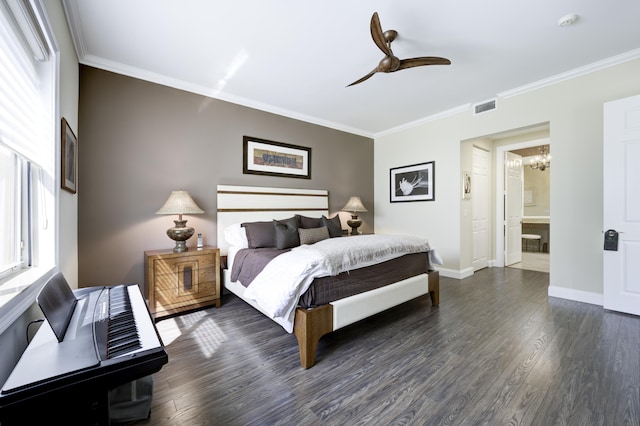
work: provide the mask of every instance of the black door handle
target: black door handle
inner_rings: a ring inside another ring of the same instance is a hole
[[[615,230],[611,229],[604,232],[604,250],[613,251],[618,251],[618,245],[619,233]]]

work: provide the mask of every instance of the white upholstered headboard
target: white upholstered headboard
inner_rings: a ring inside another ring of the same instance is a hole
[[[312,217],[328,216],[328,190],[322,190],[243,186],[223,185],[217,185],[217,245],[222,256],[227,254],[229,245],[223,236],[225,227],[237,223],[259,221],[268,221],[274,219],[285,219],[297,214]]]

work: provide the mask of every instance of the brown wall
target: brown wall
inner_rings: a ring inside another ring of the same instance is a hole
[[[206,214],[185,216],[189,224],[204,235],[205,244],[216,245],[216,185],[220,184],[325,189],[329,190],[331,215],[337,213],[351,195],[359,195],[369,211],[361,215],[364,222],[360,229],[365,232],[373,231],[373,143],[372,139],[284,117],[81,65],[78,141],[79,163],[78,174],[78,241],[79,287],[133,282],[143,285],[143,251],[170,248],[175,244],[164,233],[173,225],[174,216],[155,215],[172,190],[186,189]],[[242,173],[242,139],[245,135],[312,148],[311,180],[303,179],[246,175]],[[344,229],[348,215],[341,213]],[[187,244],[195,246],[195,236]]]

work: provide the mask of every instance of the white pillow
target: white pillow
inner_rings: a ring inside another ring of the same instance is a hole
[[[225,239],[229,244],[233,246],[237,246],[243,248],[248,248],[248,240],[246,234],[245,228],[241,227],[241,223],[236,223],[226,227],[224,230],[224,235]]]

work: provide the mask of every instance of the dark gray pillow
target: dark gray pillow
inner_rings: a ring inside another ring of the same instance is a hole
[[[327,228],[324,226],[316,228],[307,228],[309,229],[302,228],[298,229],[300,240],[300,244],[313,244],[319,241],[330,238]]]
[[[242,223],[241,226],[245,228],[249,248],[275,247],[275,232],[273,223],[270,221],[266,222],[250,222]]]
[[[321,219],[322,223],[322,226],[326,226],[329,233],[330,237],[338,237],[342,236],[342,227],[339,215],[337,215],[330,219],[327,218],[323,215]]]
[[[300,245],[300,241],[298,231],[298,220],[295,216],[288,219],[279,221],[277,220],[273,220],[273,224],[275,236],[275,247],[278,249],[285,249],[295,247]]]
[[[295,215],[298,219],[300,228],[308,229],[311,228],[317,228],[323,226],[321,218],[316,218],[308,217],[300,215]]]

